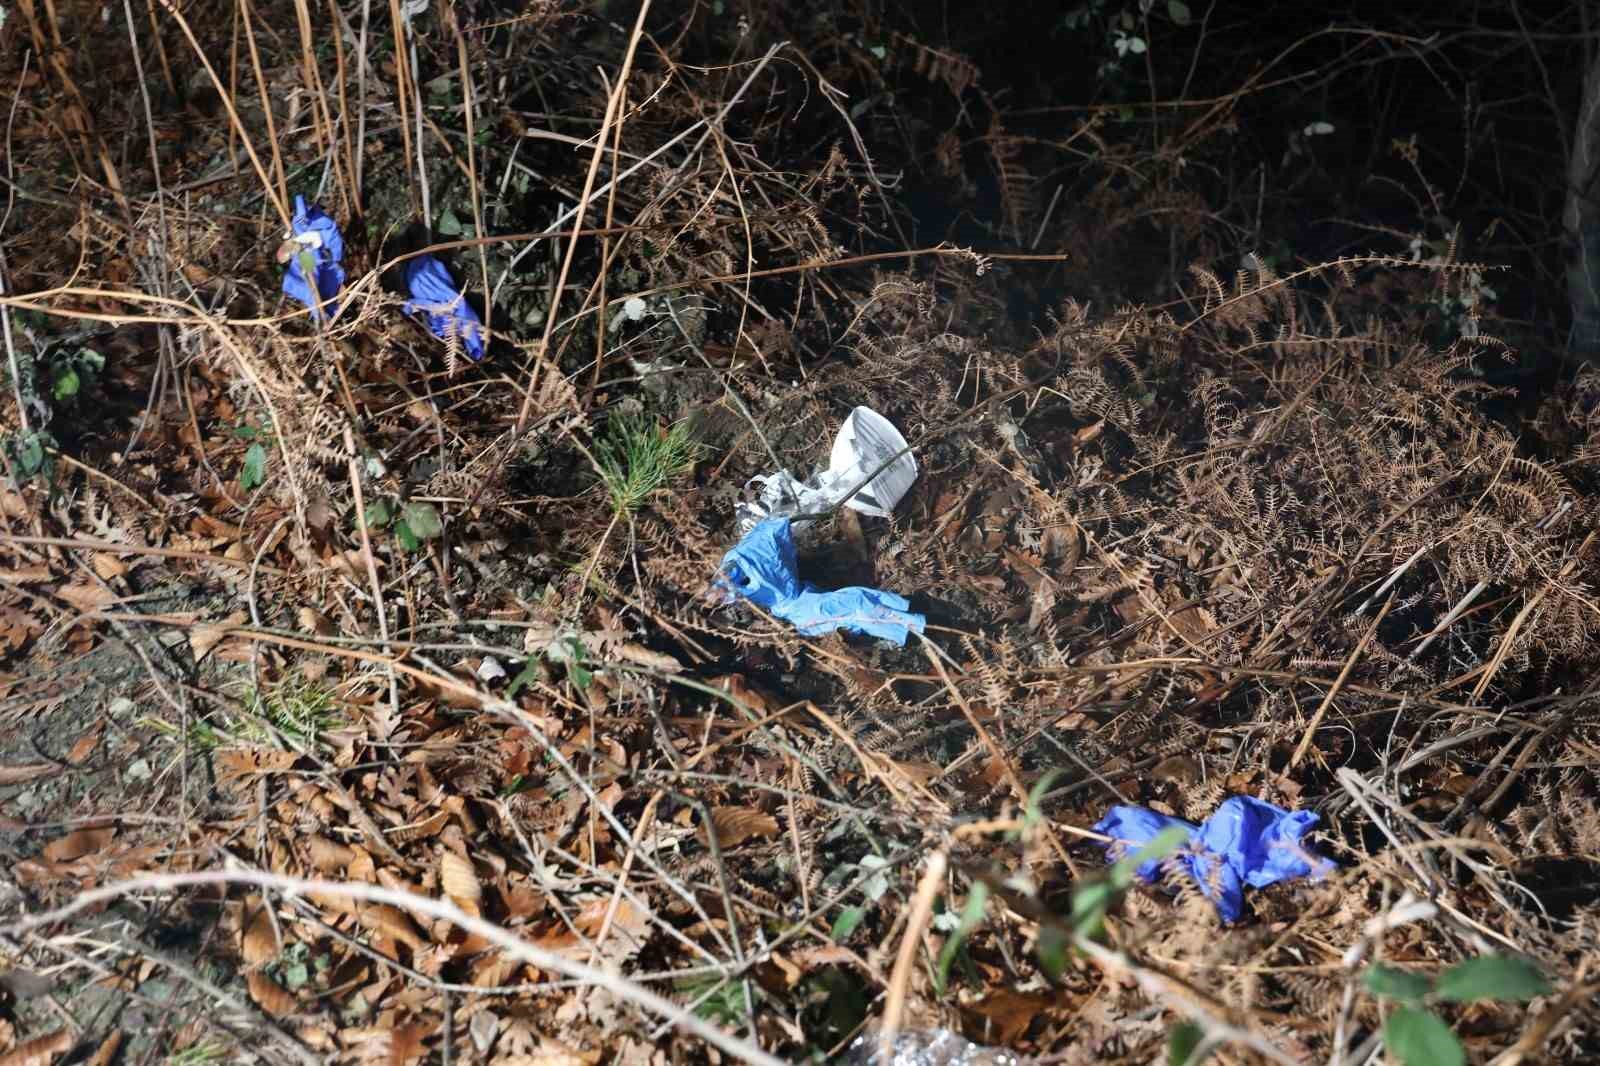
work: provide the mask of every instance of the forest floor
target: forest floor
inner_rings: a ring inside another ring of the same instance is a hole
[[[901,38],[880,61],[820,22],[796,45],[767,25],[698,13],[653,35],[551,2],[502,18],[407,2],[379,11],[154,6],[147,12],[24,3],[0,24],[8,190],[0,230],[6,365],[0,505],[0,1063],[616,1063],[874,1061],[883,1040],[903,1063],[1316,1063],[1591,1062],[1600,1054],[1592,965],[1600,946],[1600,601],[1593,588],[1600,495],[1600,374],[1583,373],[1530,400],[1497,383],[1523,356],[1477,329],[1478,264],[1388,252],[1299,265],[1231,261],[1195,233],[1188,272],[1120,290],[1102,261],[1173,249],[1141,225],[1177,200],[1172,188],[1110,179],[1062,209],[1021,188],[1020,137],[936,138],[920,165],[958,187],[975,144],[995,160],[1002,219],[985,249],[912,242],[884,131],[851,105],[891,68],[959,101],[977,75],[956,55]],[[799,575],[819,588],[865,587],[903,596],[926,624],[902,643],[845,630],[805,636],[719,579],[757,476],[826,469],[839,429],[864,405],[899,428],[919,470],[888,519],[834,506],[801,535]],[[1247,889],[1237,920],[1223,922],[1192,843],[1162,858],[1156,884],[1133,882],[1096,826],[1117,805],[1202,823],[1232,796],[1315,814],[1316,873]],[[299,195],[342,229],[344,278],[324,320],[280,292]],[[485,353],[407,310],[409,264],[432,254],[489,329]]]

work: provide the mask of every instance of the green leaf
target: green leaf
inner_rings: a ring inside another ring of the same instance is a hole
[[[260,443],[254,443],[247,449],[240,475],[240,487],[247,492],[263,484],[265,480],[268,458],[265,447]]]
[[[1169,1032],[1167,1052],[1168,1066],[1195,1066],[1205,1060],[1192,1058],[1204,1039],[1205,1033],[1201,1026],[1192,1021],[1186,1021],[1177,1025]]]
[[[1410,1006],[1396,1008],[1384,1026],[1384,1043],[1389,1052],[1405,1066],[1465,1066],[1465,1052],[1458,1038],[1443,1021],[1431,1012]]]
[[[1088,882],[1073,890],[1071,900],[1071,924],[1077,935],[1087,938],[1093,938],[1099,935],[1103,927],[1104,917],[1116,892],[1109,880],[1100,879]]]
[[[1048,978],[1054,981],[1060,978],[1067,968],[1070,939],[1066,931],[1052,922],[1048,922],[1040,925],[1035,948],[1041,967]]]
[[[1433,989],[1433,982],[1424,975],[1380,964],[1373,964],[1364,971],[1362,979],[1368,991],[1377,996],[1409,1002],[1422,999]]]
[[[302,987],[309,981],[309,971],[305,964],[297,961],[284,967],[282,973],[285,987],[292,991]]]
[[[983,882],[975,882],[964,904],[958,926],[944,944],[939,957],[935,982],[935,991],[942,995],[946,987],[950,968],[964,940],[983,921],[989,889]]]
[[[1484,955],[1455,964],[1439,976],[1435,990],[1440,999],[1451,1001],[1489,1000],[1526,1001],[1547,993],[1550,989],[1549,983],[1536,967],[1522,959],[1508,956]]]
[[[1025,806],[1023,831],[1027,831],[1039,824],[1043,817],[1040,805],[1043,798],[1056,781],[1066,772],[1064,768],[1053,768],[1041,776],[1030,790]]]
[[[256,440],[260,435],[260,430],[253,426],[242,424],[233,428],[232,433],[236,439],[245,440]]]
[[[44,446],[38,434],[30,434],[19,446],[17,450],[17,459],[23,475],[30,476],[37,472],[44,466],[45,454]]]
[[[70,366],[57,367],[53,385],[53,396],[58,401],[66,400],[76,396],[80,388],[80,379],[76,370]]]
[[[442,236],[459,236],[462,231],[462,223],[451,209],[447,207],[441,211],[436,228],[438,233]]]
[[[366,528],[370,530],[386,527],[392,520],[394,515],[392,506],[385,500],[376,500],[365,507]]]
[[[831,927],[830,936],[837,943],[844,942],[859,925],[867,913],[867,908],[860,906],[849,906],[843,908]]]
[[[413,535],[422,540],[433,539],[442,535],[443,527],[437,511],[430,503],[410,502],[405,505],[401,516]]]
[[[1124,891],[1132,885],[1137,869],[1146,863],[1163,859],[1175,852],[1187,842],[1190,834],[1189,830],[1176,826],[1161,831],[1134,854],[1118,861],[1111,869],[1110,878],[1113,887],[1119,891]]]
[[[541,666],[536,659],[529,659],[507,688],[507,699],[513,699],[523,687],[540,680]]]
[[[402,519],[395,522],[393,528],[397,542],[404,551],[411,552],[416,550],[420,547],[421,541],[415,534],[406,520]]]
[[[1187,26],[1192,20],[1192,14],[1187,4],[1180,0],[1168,0],[1167,7],[1168,15],[1174,23],[1180,26]]]

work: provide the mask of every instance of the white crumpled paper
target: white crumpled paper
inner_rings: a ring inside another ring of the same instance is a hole
[[[844,1060],[845,1066],[1024,1066],[1025,1059],[1003,1049],[983,1047],[947,1030],[937,1029],[924,1031],[908,1031],[897,1034],[888,1061],[878,1054],[878,1034],[870,1032],[857,1038],[847,1050]]]
[[[746,485],[746,494],[755,496],[740,503],[736,510],[736,530],[740,539],[763,519],[779,516],[817,515],[831,510],[840,503],[862,514],[887,518],[918,475],[918,466],[901,432],[883,416],[867,406],[854,407],[837,434],[827,466],[801,482],[787,469],[751,479]],[[792,523],[797,535],[812,522],[805,520]],[[854,491],[870,477],[868,484]]]

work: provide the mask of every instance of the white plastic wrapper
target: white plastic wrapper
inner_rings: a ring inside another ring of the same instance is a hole
[[[846,1051],[844,1062],[847,1066],[1025,1066],[1027,1060],[1008,1051],[980,1046],[946,1029],[924,1030],[898,1033],[893,1044],[891,1057],[887,1060],[878,1055],[878,1035],[870,1032],[857,1038]]]
[[[830,455],[829,464],[804,481],[797,480],[787,469],[751,479],[746,485],[747,495],[755,496],[737,505],[737,535],[741,538],[760,522],[768,517],[819,514],[835,508],[842,499],[853,510],[875,517],[888,517],[918,475],[918,466],[901,432],[881,414],[862,405],[852,410],[839,430]],[[810,521],[798,521],[793,524],[797,536]],[[869,476],[872,480],[851,495]]]

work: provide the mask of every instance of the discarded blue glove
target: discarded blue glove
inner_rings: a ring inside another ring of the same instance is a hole
[[[291,223],[292,236],[285,246],[289,248],[287,267],[282,284],[283,292],[310,308],[319,319],[326,313],[331,315],[338,306],[332,302],[341,289],[346,277],[342,262],[344,248],[339,225],[318,206],[307,207],[303,196],[297,195],[295,199],[295,213]],[[310,252],[313,262],[316,290],[323,303],[318,302],[304,273],[299,252],[303,249]]]
[[[405,280],[412,298],[403,305],[406,314],[421,310],[427,313],[430,330],[440,339],[458,338],[466,355],[475,362],[482,359],[484,352],[483,330],[480,318],[456,288],[445,265],[432,255],[425,254],[407,261],[405,265]]]
[[[789,517],[767,519],[757,524],[722,560],[722,584],[775,616],[794,625],[802,635],[814,636],[841,628],[904,644],[910,631],[924,632],[925,616],[908,612],[909,602],[900,596],[876,589],[855,586],[824,593],[798,579],[797,555]]]
[[[1251,797],[1230,797],[1200,826],[1139,807],[1114,806],[1094,829],[1114,839],[1106,848],[1110,862],[1132,854],[1166,828],[1180,827],[1190,832],[1188,844],[1173,858],[1182,863],[1227,924],[1238,920],[1243,910],[1242,886],[1263,887],[1295,877],[1321,878],[1333,869],[1334,863],[1309,851],[1301,840],[1319,821],[1318,815],[1309,811],[1290,812]],[[1162,859],[1141,864],[1135,874],[1146,883],[1158,880]]]

